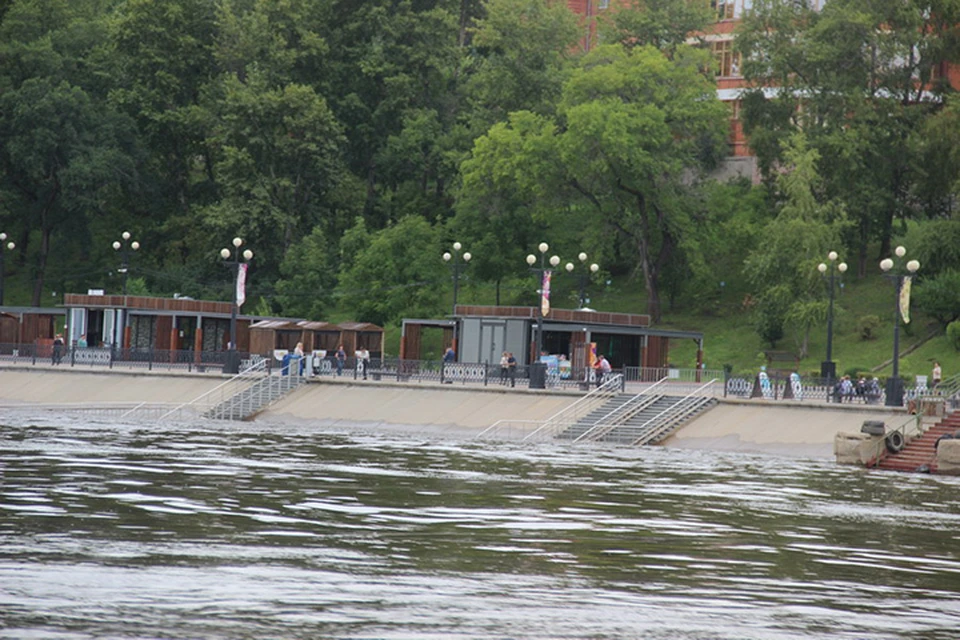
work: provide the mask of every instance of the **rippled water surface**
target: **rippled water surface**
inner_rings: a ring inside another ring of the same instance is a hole
[[[960,481],[951,478],[867,472],[819,460],[653,448],[605,448],[483,443],[401,433],[329,432],[305,426],[216,423],[150,427],[7,416],[0,430],[0,638],[630,638],[685,639],[904,638],[953,640],[960,637]]]

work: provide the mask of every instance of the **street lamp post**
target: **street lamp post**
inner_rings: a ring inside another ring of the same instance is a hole
[[[16,246],[14,242],[5,243],[7,239],[7,234],[0,231],[0,306],[4,305],[4,289],[5,267],[4,258],[5,260],[5,250],[13,250]]]
[[[130,325],[130,314],[127,305],[127,289],[129,269],[129,250],[136,251],[140,248],[139,242],[135,240],[131,241],[132,234],[125,230],[121,235],[122,240],[112,242],[113,250],[121,251],[121,266],[118,273],[123,274],[123,284],[122,293],[124,298],[122,322],[118,322],[114,325],[112,345],[115,345],[122,349],[127,349],[127,330]],[[111,346],[111,359],[113,353]]]
[[[598,273],[599,268],[599,264],[593,263],[588,266],[589,272],[585,269],[579,273],[579,308],[583,309],[588,302],[586,295],[586,283],[592,274]],[[577,256],[579,260],[586,268],[586,261],[588,257],[586,253],[582,252]],[[576,266],[571,262],[568,262],[565,266],[567,272],[572,273]]]
[[[123,295],[127,296],[127,284],[129,268],[129,250],[137,251],[140,247],[139,241],[130,241],[131,235],[129,231],[124,231],[121,235],[123,241],[114,241],[112,245],[115,250],[121,251],[122,261],[119,272],[123,274]]]
[[[895,264],[893,259],[887,258],[880,262],[880,267],[885,276],[893,280],[895,291],[894,340],[892,366],[892,374],[886,384],[886,406],[902,406],[904,391],[902,382],[899,375],[899,332],[901,313],[901,294],[903,290],[905,279],[911,277],[920,267],[918,260],[911,260],[894,270]],[[895,248],[895,256],[901,260],[905,255],[906,250],[902,245]]]
[[[829,290],[829,301],[827,321],[827,337],[826,358],[821,367],[821,377],[827,380],[828,387],[832,386],[832,382],[836,377],[836,366],[832,359],[833,324],[834,312],[835,282],[849,268],[845,262],[836,263],[838,256],[837,252],[831,250],[828,254],[829,265],[821,262],[818,266],[818,270],[827,281]],[[825,275],[829,269],[829,276]]]
[[[538,245],[540,255],[538,268],[534,266],[537,261],[537,257],[531,253],[525,258],[530,270],[538,274],[538,285],[537,290],[540,295],[537,307],[537,321],[534,358],[531,365],[530,388],[545,388],[545,364],[540,362],[539,357],[543,349],[544,295],[545,275],[560,264],[560,258],[555,255],[549,258],[550,269],[546,265],[546,254],[549,249],[548,243],[543,242]]]
[[[453,270],[453,279],[454,283],[453,296],[452,315],[454,319],[453,334],[453,342],[452,347],[459,360],[458,326],[458,322],[456,318],[456,311],[458,295],[461,263],[469,263],[472,257],[471,253],[467,252],[461,254],[462,244],[454,241],[453,246],[454,253],[446,252],[442,255],[444,261],[452,264]]]
[[[223,369],[224,373],[235,374],[239,373],[240,358],[237,349],[237,319],[239,303],[238,296],[238,286],[241,258],[240,246],[244,243],[241,237],[235,237],[232,242],[234,249],[223,248],[219,253],[224,260],[229,260],[228,264],[233,272],[233,296],[231,308],[230,329],[230,339],[225,364]],[[249,249],[242,251],[242,257],[248,262],[253,258],[253,252]]]

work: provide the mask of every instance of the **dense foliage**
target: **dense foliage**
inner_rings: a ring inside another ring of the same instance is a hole
[[[895,7],[865,0],[832,0],[819,12],[800,2],[757,0],[738,37],[746,77],[757,89],[744,98],[744,120],[763,172],[763,184],[712,179],[727,153],[728,112],[717,98],[712,57],[694,38],[712,18],[705,4],[656,0],[616,3],[591,26],[559,3],[542,0],[163,0],[8,0],[0,6],[0,226],[18,245],[6,261],[7,303],[50,304],[50,292],[120,289],[114,241],[127,229],[142,246],[131,262],[137,291],[227,299],[231,288],[218,251],[237,235],[255,252],[247,296],[272,313],[320,319],[335,313],[380,323],[446,313],[451,271],[439,257],[455,238],[475,256],[466,277],[491,303],[530,303],[533,287],[512,285],[529,275],[524,257],[545,239],[565,260],[584,250],[602,267],[599,277],[631,282],[655,319],[674,304],[709,312],[724,287],[742,295],[760,336],[772,345],[791,334],[803,353],[809,329],[825,320],[825,292],[815,267],[831,248],[842,252],[864,275],[877,245],[882,256],[914,221],[931,282],[918,285],[918,299],[944,325],[960,316],[953,294],[960,222],[953,219],[960,171],[960,107],[942,73],[945,61],[957,61],[960,0],[906,0]]]

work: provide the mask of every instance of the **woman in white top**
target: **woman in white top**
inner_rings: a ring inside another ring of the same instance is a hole
[[[500,384],[506,386],[509,373],[509,361],[508,352],[504,351],[501,358],[500,363]]]

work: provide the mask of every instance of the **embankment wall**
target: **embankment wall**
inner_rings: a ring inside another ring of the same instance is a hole
[[[579,393],[504,389],[498,386],[484,388],[327,379],[315,379],[263,411],[255,420],[355,426],[394,426],[473,435],[500,420],[543,421],[581,397]],[[683,427],[664,442],[665,447],[770,452],[798,455],[832,456],[833,439],[838,431],[858,432],[863,420],[882,420],[897,427],[909,418],[903,411],[862,405],[823,405],[755,400],[726,400]],[[26,367],[22,369],[0,369],[0,404],[152,402],[180,403],[190,401],[222,383],[226,378],[209,374],[80,370],[56,371]]]

